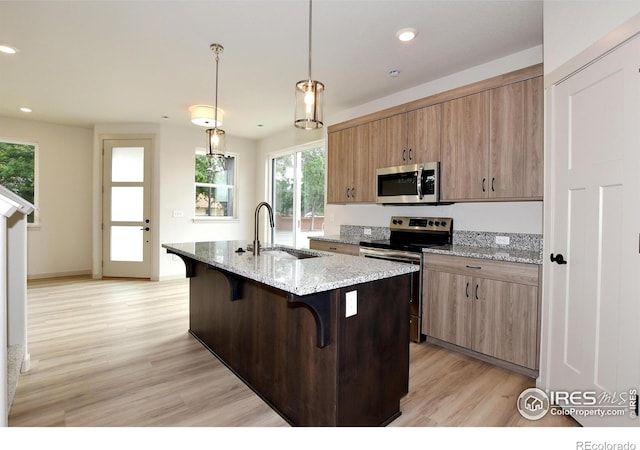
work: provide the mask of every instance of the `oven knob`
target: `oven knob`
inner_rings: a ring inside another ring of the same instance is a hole
[[[433,226],[434,224],[434,223],[431,219],[428,223],[429,226]]]
[[[446,227],[444,226],[448,226],[447,225],[446,221],[442,221],[441,224],[441,226]]]
[[[403,221],[402,220],[398,220],[398,224],[401,225],[402,225]]]
[[[439,221],[435,221],[435,226],[440,226],[440,222]]]
[[[392,222],[395,226],[398,222],[396,219],[393,219]]]

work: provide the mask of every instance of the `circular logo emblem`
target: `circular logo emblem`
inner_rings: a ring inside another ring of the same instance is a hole
[[[549,398],[545,392],[537,388],[528,388],[521,393],[517,401],[517,408],[520,414],[525,418],[529,420],[538,420],[545,416],[549,410],[550,404]]]

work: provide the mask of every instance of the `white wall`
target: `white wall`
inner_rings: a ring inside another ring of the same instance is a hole
[[[159,202],[160,244],[186,242],[220,240],[242,240],[251,241],[253,237],[253,212],[258,201],[256,197],[256,141],[227,135],[227,152],[238,154],[238,178],[237,182],[238,196],[238,219],[230,221],[200,222],[193,222],[195,192],[194,187],[195,149],[206,145],[206,135],[203,129],[194,127],[163,126],[160,153],[160,197]],[[161,249],[160,254],[159,278],[163,279],[177,277],[185,277],[185,264],[178,258]],[[184,210],[184,217],[172,218],[173,210]]]
[[[612,30],[640,12],[640,0],[619,0],[577,1],[545,0],[543,8],[543,25],[545,74],[549,74],[573,57],[593,44]]]
[[[487,231],[542,234],[542,202],[487,203],[464,203],[442,206],[390,206],[368,205],[325,205],[325,235],[339,235],[340,224],[381,226],[388,226],[390,215],[441,216],[454,218],[454,229],[462,230]],[[542,62],[543,46],[538,46],[407,90],[328,116],[326,123],[330,125],[422,98]],[[259,144],[259,157],[263,160],[261,172],[257,177],[264,187],[264,173],[266,169],[266,158],[269,153],[302,143],[299,135],[289,130],[262,140]],[[319,139],[318,133],[310,133],[307,142]],[[326,137],[326,126],[322,135]]]
[[[0,117],[0,138],[38,143],[38,179],[39,197],[36,205],[39,209],[40,226],[28,228],[28,274],[29,278],[83,274],[90,273],[91,267],[92,232],[91,228],[93,131],[89,129],[64,126],[34,121]]]

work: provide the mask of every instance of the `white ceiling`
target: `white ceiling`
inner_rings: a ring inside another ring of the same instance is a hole
[[[225,111],[224,130],[233,135],[259,139],[293,125],[294,83],[308,77],[308,0],[268,0],[42,1],[0,1],[0,43],[11,44],[20,50],[15,56],[0,54],[0,115],[89,127],[97,123],[132,122],[190,124],[188,107],[197,104],[214,104],[215,58],[209,47],[212,42],[224,45],[219,67],[219,106]],[[372,0],[315,0],[313,4],[312,77],[325,83],[325,116],[483,63],[542,44],[542,1]],[[411,43],[401,43],[394,37],[398,29],[416,27],[419,36]],[[28,116],[18,110],[23,105],[34,109]],[[392,79],[388,74],[391,69],[400,70],[400,76]]]

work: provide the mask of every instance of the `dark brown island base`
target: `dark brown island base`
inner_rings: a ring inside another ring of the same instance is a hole
[[[197,339],[290,424],[297,426],[385,426],[400,415],[400,399],[408,393],[409,366],[409,307],[411,276],[406,273],[347,286],[301,295],[277,288],[228,270],[234,265],[216,264],[224,268],[201,261],[204,257],[189,254],[174,244],[165,246],[169,252],[181,256],[187,267],[187,275],[190,279],[190,333]],[[333,264],[338,272],[343,265],[364,264],[364,258],[337,255],[294,261],[276,260],[268,255],[255,256],[246,254],[238,257],[242,263],[269,266],[269,270],[276,272],[283,267],[290,272],[313,270],[313,264]],[[347,295],[350,308],[347,313]]]

